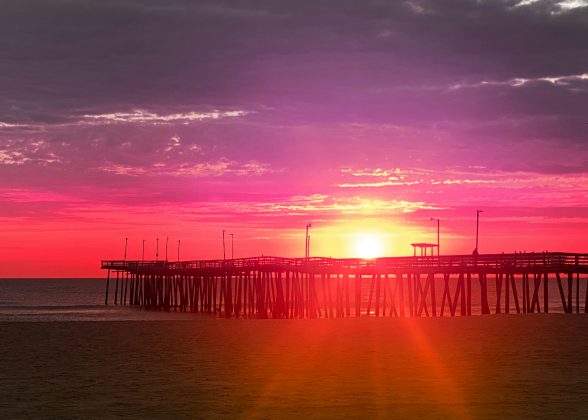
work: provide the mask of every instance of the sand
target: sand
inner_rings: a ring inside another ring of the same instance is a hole
[[[543,315],[426,319],[256,320],[223,320],[207,319],[190,321],[0,323],[0,418],[6,418],[100,418],[122,417],[155,418],[497,418],[588,418],[588,317],[581,315],[552,315]]]

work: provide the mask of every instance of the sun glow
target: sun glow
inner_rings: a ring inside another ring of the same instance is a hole
[[[382,255],[382,245],[380,241],[377,237],[373,236],[364,236],[360,237],[356,245],[356,254],[359,258],[370,259],[376,258]]]

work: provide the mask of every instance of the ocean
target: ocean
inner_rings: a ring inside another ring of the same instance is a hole
[[[71,279],[0,279],[0,322],[53,321],[126,321],[187,320],[206,317],[206,315],[189,313],[154,311],[147,311],[137,307],[109,305],[104,305],[105,285],[105,279]]]
[[[20,322],[25,321],[122,321],[183,320],[211,318],[210,315],[181,312],[147,311],[137,307],[112,305],[113,284],[110,291],[111,305],[104,305],[105,279],[0,279],[0,321]],[[550,279],[549,308],[551,313],[564,313],[556,279]],[[478,285],[476,279],[472,283],[472,314],[479,314],[480,310]],[[489,300],[492,313],[495,308],[494,284],[489,279]],[[437,279],[438,305],[441,301],[442,293],[441,279]],[[580,301],[584,303],[586,285],[583,280],[580,289]],[[511,295],[511,312],[515,312],[513,300]],[[367,301],[367,283],[363,301]],[[567,280],[564,280],[564,288],[567,292]],[[519,284],[519,300],[521,292]],[[582,306],[579,311],[584,312]]]

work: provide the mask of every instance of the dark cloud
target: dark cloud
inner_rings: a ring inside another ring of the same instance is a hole
[[[70,0],[40,1],[4,0],[0,6],[0,140],[6,163],[0,168],[5,180],[22,185],[36,177],[38,182],[114,184],[121,174],[105,173],[100,168],[139,170],[174,161],[165,176],[182,165],[209,165],[236,161],[232,174],[250,161],[272,166],[272,178],[285,182],[305,164],[316,170],[334,170],[352,163],[442,167],[469,164],[512,170],[523,169],[550,172],[585,171],[588,153],[583,147],[587,129],[588,79],[579,77],[553,83],[540,78],[588,74],[588,7],[565,10],[554,1],[540,1],[519,5],[519,1],[430,0],[426,1],[190,1]],[[191,122],[91,124],[86,116],[142,109],[164,116],[180,113],[241,110],[249,112],[245,117]],[[49,160],[33,156],[23,143],[41,141]],[[181,149],[165,152],[173,135],[182,138]],[[523,85],[508,82],[520,78],[527,80]],[[123,182],[137,184],[135,178]]]
[[[576,74],[586,71],[588,63],[585,39],[588,31],[588,9],[581,8],[565,13],[553,14],[553,2],[537,2],[527,6],[514,7],[516,1],[494,1],[446,0],[399,2],[369,1],[238,2],[138,1],[13,1],[3,1],[0,25],[4,102],[2,112],[11,114],[11,106],[23,106],[12,113],[30,114],[32,104],[44,103],[68,111],[97,107],[184,104],[189,106],[215,104],[231,101],[278,103],[276,95],[291,94],[293,100],[316,101],[325,96],[333,102],[345,95],[366,99],[366,90],[410,85],[449,84],[457,81]]]

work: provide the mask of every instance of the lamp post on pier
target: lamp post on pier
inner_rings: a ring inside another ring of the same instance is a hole
[[[146,240],[144,238],[142,241],[142,257],[141,261],[144,262],[145,246],[145,244]]]
[[[180,240],[178,240],[177,253],[177,259],[179,263],[180,260]]]
[[[305,258],[307,258],[307,260],[310,256],[310,238],[309,229],[312,228],[312,223],[308,223],[306,226],[305,246]]]
[[[231,238],[231,259],[234,259],[234,234],[232,233],[230,234]]]
[[[127,257],[127,252],[128,242],[128,238],[129,237],[125,238],[125,244],[124,257],[124,261],[126,261]]]
[[[484,212],[481,210],[476,210],[476,240],[474,252],[474,255],[478,255],[479,253],[478,249],[479,241],[479,223],[480,213]]]
[[[440,255],[440,219],[431,217],[430,220],[432,221],[436,221],[437,223],[437,240],[438,258]]]
[[[225,230],[222,230],[222,234],[223,250],[223,260],[226,260],[226,256],[225,239]]]
[[[166,237],[165,254],[165,261],[168,262],[168,247],[169,237]]]
[[[158,248],[159,238],[156,238],[156,261],[158,261]]]

